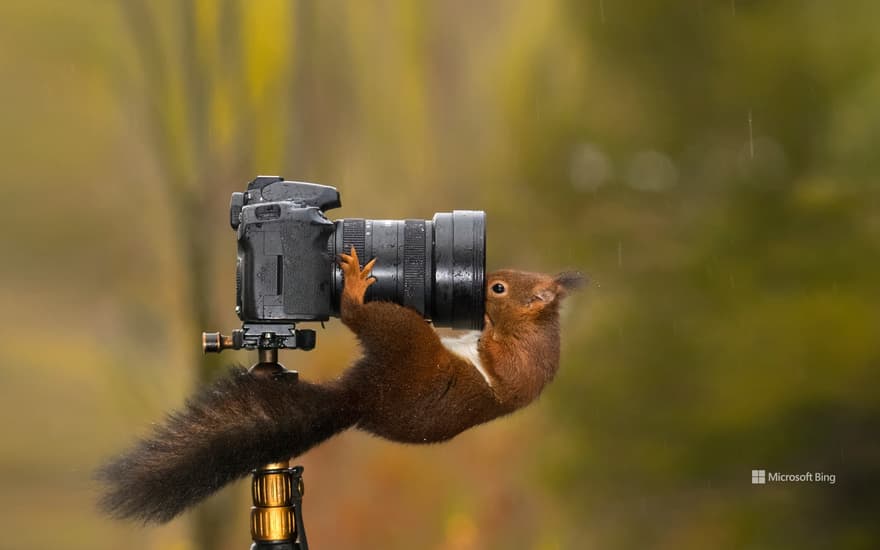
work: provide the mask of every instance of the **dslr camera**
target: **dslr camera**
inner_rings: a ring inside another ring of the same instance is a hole
[[[482,329],[484,315],[486,222],[484,211],[459,210],[434,214],[432,219],[381,220],[357,218],[329,219],[325,212],[341,206],[340,194],[334,187],[305,182],[289,181],[277,176],[259,176],[248,184],[246,191],[231,194],[230,223],[237,236],[236,311],[243,324],[229,336],[213,333],[203,333],[203,347],[206,352],[218,352],[224,349],[272,349],[285,348],[312,349],[315,344],[315,331],[295,328],[299,322],[322,322],[339,315],[340,297],[343,287],[342,273],[336,262],[337,255],[354,247],[363,262],[378,258],[372,274],[377,280],[367,291],[365,301],[380,300],[392,301],[416,310],[436,326],[464,329]]]

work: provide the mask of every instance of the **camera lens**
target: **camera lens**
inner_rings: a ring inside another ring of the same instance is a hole
[[[438,326],[460,329],[482,329],[484,316],[485,257],[485,213],[481,211],[454,211],[450,213],[436,213],[432,220],[376,220],[349,218],[337,220],[334,235],[329,239],[328,250],[334,258],[341,252],[347,253],[354,245],[362,265],[373,258],[378,258],[372,273],[378,279],[367,291],[365,301],[380,300],[391,301],[413,308]],[[344,284],[341,270],[334,262],[332,282],[332,314],[339,316],[339,300]]]

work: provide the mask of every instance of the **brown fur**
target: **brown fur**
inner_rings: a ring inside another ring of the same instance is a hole
[[[558,301],[583,280],[578,274],[544,275],[508,270],[492,273],[487,280],[486,321],[477,349],[492,386],[471,363],[446,349],[435,331],[416,311],[388,302],[363,302],[364,293],[374,280],[370,275],[371,262],[361,270],[355,251],[339,258],[346,280],[341,306],[341,320],[357,335],[365,354],[336,381],[320,385],[285,377],[270,379],[254,376],[239,368],[231,376],[199,391],[180,412],[173,413],[146,439],[99,471],[98,477],[109,486],[101,504],[111,515],[164,523],[233,480],[244,476],[260,465],[294,457],[351,426],[391,440],[410,443],[429,443],[447,440],[469,428],[511,412],[533,401],[555,374],[559,361]],[[505,285],[503,294],[492,291],[495,284]]]

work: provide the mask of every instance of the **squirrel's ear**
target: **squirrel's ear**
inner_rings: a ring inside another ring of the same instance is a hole
[[[556,289],[550,288],[543,288],[534,292],[534,293],[530,301],[531,304],[542,303],[548,303],[554,300],[559,293]]]
[[[564,296],[568,293],[582,288],[586,283],[587,279],[582,273],[575,271],[563,272],[555,276],[555,281],[558,286],[560,295]]]

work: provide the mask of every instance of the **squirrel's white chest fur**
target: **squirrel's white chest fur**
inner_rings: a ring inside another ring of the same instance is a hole
[[[481,335],[481,331],[470,331],[460,336],[454,337],[441,337],[441,342],[444,347],[452,353],[467,361],[476,368],[485,380],[488,386],[492,386],[492,381],[487,371],[481,361],[478,350],[478,346]]]

